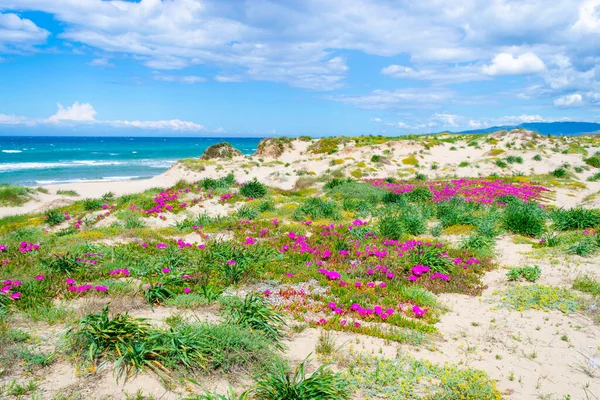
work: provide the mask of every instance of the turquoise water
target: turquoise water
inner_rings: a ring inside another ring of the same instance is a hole
[[[41,185],[78,182],[94,180],[124,180],[149,178],[165,171],[179,159],[200,156],[209,145],[224,141],[228,142],[245,154],[253,154],[258,144],[260,138],[187,138],[127,137],[18,137],[0,136],[0,183],[23,185]]]

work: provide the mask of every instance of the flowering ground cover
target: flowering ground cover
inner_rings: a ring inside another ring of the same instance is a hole
[[[597,214],[549,209],[540,202],[549,190],[542,186],[476,179],[396,183],[390,180],[330,181],[320,192],[312,188],[287,191],[269,189],[258,181],[238,182],[231,175],[192,183],[180,182],[175,187],[119,197],[108,194],[101,199],[87,199],[53,210],[52,214],[9,217],[0,220],[0,327],[3,335],[16,335],[13,324],[19,317],[66,327],[66,345],[57,351],[90,373],[109,361],[120,379],[125,381],[141,371],[151,371],[171,383],[208,374],[250,371],[256,378],[256,385],[248,394],[249,398],[268,399],[277,376],[288,368],[281,354],[283,338],[290,334],[290,323],[366,335],[411,345],[436,338],[436,323],[445,311],[435,296],[442,293],[481,294],[483,273],[494,269],[493,246],[500,232],[512,232],[537,239],[539,247],[550,245],[546,236],[554,227],[589,242],[590,252],[598,247],[595,232]],[[320,369],[313,379],[336,393],[336,399],[349,398],[356,390],[390,398],[456,398],[466,384],[475,388],[459,398],[478,399],[500,399],[500,394],[485,374],[467,368],[466,372],[401,358],[391,362],[359,357],[346,362],[348,370],[340,375]],[[212,304],[222,313],[222,323],[190,323],[173,318],[167,327],[159,328],[123,312],[111,312],[112,303],[142,301],[150,308],[167,305],[193,309]],[[531,296],[555,299],[562,294],[540,290],[538,294],[521,290],[506,294],[506,303],[520,309],[531,307]],[[78,314],[75,305],[89,299],[107,306],[82,316]],[[466,234],[460,242],[443,241],[443,233],[458,229]],[[4,360],[0,375],[17,371],[20,367]],[[230,212],[217,216],[208,212],[217,204]],[[398,376],[408,374],[406,367],[419,372],[407,378]],[[424,391],[422,376],[433,381]],[[122,242],[106,243],[106,239],[118,237]],[[296,377],[311,380],[303,370]],[[359,375],[353,368],[368,368]],[[240,289],[247,295],[231,295]],[[266,374],[274,380],[257,378]],[[149,227],[160,221],[163,227]]]

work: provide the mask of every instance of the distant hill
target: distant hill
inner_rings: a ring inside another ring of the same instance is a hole
[[[496,126],[483,129],[470,130],[452,133],[470,134],[485,133],[489,133],[501,130],[510,130],[518,128],[522,128],[538,132],[543,135],[565,135],[574,136],[593,133],[600,133],[600,123],[586,122],[536,122],[532,123],[524,123],[512,126]]]

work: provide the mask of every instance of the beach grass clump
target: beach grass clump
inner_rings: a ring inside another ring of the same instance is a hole
[[[240,194],[248,198],[260,198],[264,197],[267,193],[267,187],[263,184],[254,179],[254,180],[244,183],[239,190]]]
[[[600,168],[600,157],[597,155],[595,155],[584,159],[583,161],[588,165],[595,168]]]
[[[594,228],[600,226],[600,213],[596,210],[594,210],[577,207],[578,208],[566,209],[561,208],[555,210],[550,213],[550,217],[553,222],[553,227],[560,231]]]
[[[541,270],[539,266],[526,266],[524,267],[515,267],[510,269],[506,275],[510,281],[518,281],[523,278],[527,281],[532,282],[536,282],[541,276]]]
[[[242,300],[237,301],[237,298],[232,298],[232,301],[228,303],[227,311],[228,323],[243,326],[261,333],[270,339],[278,343],[283,337],[282,329],[285,325],[283,315],[268,305],[265,299],[255,293],[250,293]]]
[[[84,210],[95,211],[102,209],[102,208],[105,203],[105,201],[100,198],[87,198],[83,200],[82,200],[81,204]]]
[[[564,313],[573,313],[579,310],[580,306],[580,299],[574,292],[565,288],[548,286],[537,284],[525,286],[521,285],[516,285],[499,293],[501,297],[501,307],[506,307],[514,310],[521,311],[532,309],[539,310],[558,310]]]
[[[502,394],[496,387],[496,383],[483,371],[471,368],[458,367],[452,364],[439,365],[426,360],[419,360],[403,355],[390,359],[361,354],[353,354],[341,361],[348,370],[342,374],[349,380],[349,387],[355,390],[362,390],[370,398],[384,398],[392,400],[409,399],[454,399],[477,400],[502,400]]]
[[[57,210],[48,210],[44,215],[44,217],[47,223],[52,226],[58,225],[62,223],[66,220],[66,214]]]
[[[0,206],[20,206],[24,204],[32,198],[33,192],[31,189],[24,187],[5,184],[0,184]]]
[[[598,245],[597,241],[591,238],[587,237],[574,243],[573,243],[566,248],[566,253],[576,255],[583,257],[587,257],[597,252],[598,250]]]
[[[109,315],[107,305],[100,312],[86,315],[68,331],[66,337],[67,349],[85,361],[112,360],[115,364],[115,372],[118,379],[122,378],[126,380],[140,371],[149,370],[163,376],[182,371],[190,372],[196,370],[230,372],[243,369],[265,372],[284,364],[276,353],[274,348],[263,336],[236,325],[226,324],[190,324],[182,322],[168,328],[157,328],[148,324],[146,320],[132,317],[126,314]]]
[[[79,193],[77,191],[73,190],[63,190],[59,189],[56,193],[58,195],[73,197],[78,197],[79,195]]]
[[[508,203],[503,212],[503,223],[505,229],[513,233],[525,236],[535,237],[541,235],[545,229],[545,223],[546,217],[543,210],[536,203],[526,203],[518,201]]]
[[[581,275],[576,278],[573,284],[573,289],[596,296],[600,296],[600,280],[593,277],[589,275],[585,274],[586,275]]]
[[[308,147],[307,152],[315,154],[333,154],[338,150],[338,146],[342,143],[342,138],[322,138],[313,143]]]
[[[338,204],[334,201],[325,200],[318,197],[307,198],[294,212],[292,218],[298,221],[304,220],[307,217],[314,220],[316,219],[329,218],[335,220],[341,219],[341,217]]]
[[[309,376],[305,370],[306,359],[293,372],[289,372],[282,368],[270,373],[258,380],[255,387],[251,390],[253,398],[261,400],[346,400],[351,398],[352,392],[347,388],[347,383],[341,374],[332,372],[326,365],[322,365]]]

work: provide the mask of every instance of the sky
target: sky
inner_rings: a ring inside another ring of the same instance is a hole
[[[567,120],[600,122],[600,0],[170,0],[0,0],[0,135],[37,134],[204,136],[391,135],[475,129],[498,125]]]

